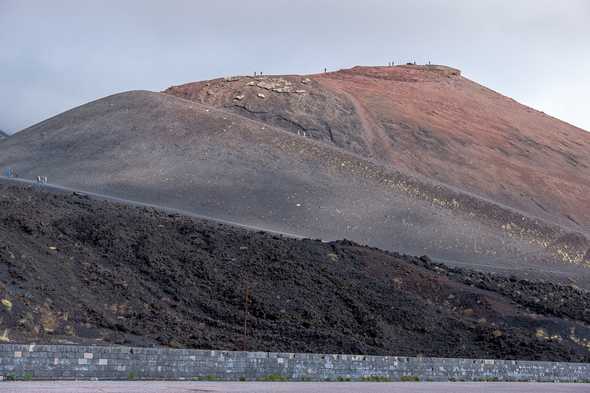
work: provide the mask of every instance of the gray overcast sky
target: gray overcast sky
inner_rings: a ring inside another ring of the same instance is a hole
[[[315,73],[326,67],[332,70],[357,65],[384,65],[391,60],[441,63],[461,68],[466,76],[519,101],[590,131],[590,0],[399,0],[215,0],[119,1],[0,0],[0,129],[14,132],[70,108],[112,93],[134,89],[160,90],[174,84],[234,74],[269,73]]]

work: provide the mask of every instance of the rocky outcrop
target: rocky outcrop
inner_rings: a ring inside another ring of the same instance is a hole
[[[193,83],[169,88],[166,93],[196,101],[200,103],[221,107],[247,117],[261,121],[299,135],[326,142],[362,155],[370,156],[370,150],[359,132],[361,121],[356,113],[352,104],[345,96],[336,95],[308,77],[290,76],[266,76],[224,78],[209,81]]]

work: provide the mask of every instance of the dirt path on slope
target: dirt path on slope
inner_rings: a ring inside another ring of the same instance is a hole
[[[361,122],[363,128],[362,133],[363,139],[366,143],[374,157],[381,159],[388,163],[400,162],[396,159],[398,155],[393,147],[391,140],[387,135],[385,131],[377,121],[373,117],[365,107],[354,95],[343,89],[333,80],[326,78],[316,79],[320,83],[325,87],[332,89],[332,90],[345,96],[352,104]]]

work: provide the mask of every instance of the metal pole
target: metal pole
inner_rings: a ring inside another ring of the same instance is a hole
[[[249,287],[246,287],[245,291],[244,302],[244,322],[243,343],[243,350],[246,351],[247,349],[247,328],[248,308],[248,304],[250,301],[250,291]]]

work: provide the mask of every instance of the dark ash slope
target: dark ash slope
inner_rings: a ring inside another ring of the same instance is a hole
[[[288,239],[147,209],[97,201],[78,195],[56,193],[0,182],[0,297],[4,299],[1,313],[4,338],[14,342],[81,342],[179,346],[202,348],[353,353],[590,361],[589,296],[584,290],[547,283],[542,284],[435,266],[427,260],[387,253],[345,241],[323,243],[319,241]],[[244,346],[244,297],[247,290],[251,295],[247,320],[247,335]]]

